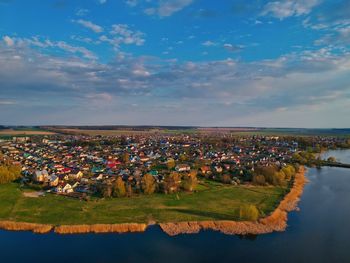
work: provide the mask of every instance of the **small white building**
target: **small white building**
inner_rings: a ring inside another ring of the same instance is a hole
[[[175,168],[175,170],[179,172],[183,172],[190,171],[191,169],[191,167],[187,164],[178,164]]]

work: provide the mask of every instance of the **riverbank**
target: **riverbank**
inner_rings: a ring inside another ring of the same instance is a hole
[[[306,180],[304,166],[296,175],[292,186],[288,194],[287,193],[278,206],[269,216],[260,219],[256,222],[244,221],[222,220],[187,221],[170,223],[159,223],[160,228],[169,235],[176,235],[186,233],[197,233],[203,230],[210,230],[219,231],[226,234],[263,234],[275,231],[284,231],[287,226],[287,216],[288,212],[295,210],[302,194]],[[60,234],[96,233],[117,233],[140,232],[144,232],[147,228],[149,224],[143,223],[100,224],[83,224],[79,225],[75,224],[60,225],[50,224],[40,224],[5,220],[0,222],[0,229],[16,231],[32,231],[36,233],[47,233],[51,231]]]

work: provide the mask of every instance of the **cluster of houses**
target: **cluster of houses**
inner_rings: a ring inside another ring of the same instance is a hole
[[[182,135],[170,136],[152,135],[124,137],[55,135],[18,140],[17,138],[12,141],[5,141],[1,143],[1,150],[4,155],[22,167],[23,183],[40,185],[45,189],[53,193],[77,196],[84,194],[94,194],[97,190],[98,185],[106,181],[114,180],[119,176],[134,187],[139,187],[143,176],[148,173],[155,177],[156,182],[161,183],[170,172],[186,173],[196,171],[199,175],[215,180],[224,175],[229,175],[234,183],[238,177],[243,182],[249,180],[249,176],[256,166],[278,165],[282,166],[289,161],[298,148],[298,143],[276,137],[244,137],[235,139],[217,138],[195,135]]]

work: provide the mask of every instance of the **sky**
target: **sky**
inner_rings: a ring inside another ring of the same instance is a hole
[[[0,125],[147,125],[222,126],[333,128],[350,128],[350,0],[282,0],[276,1],[258,0],[56,0],[0,0]]]

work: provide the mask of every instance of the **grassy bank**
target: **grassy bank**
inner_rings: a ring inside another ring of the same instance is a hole
[[[98,199],[87,202],[69,198],[49,194],[44,197],[35,198],[25,197],[17,184],[0,185],[0,220],[9,220],[16,221],[58,225],[81,224],[106,224],[162,222],[200,221],[209,220],[240,220],[239,215],[239,210],[242,205],[255,205],[259,210],[262,216],[267,215],[275,209],[285,194],[285,189],[278,187],[261,187],[229,186],[221,185],[202,187],[200,191],[192,194],[183,193],[176,195],[167,195],[159,194],[148,196],[142,196],[130,198],[108,199],[104,200]]]

